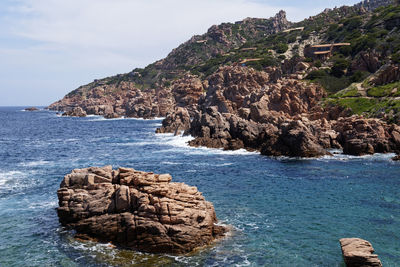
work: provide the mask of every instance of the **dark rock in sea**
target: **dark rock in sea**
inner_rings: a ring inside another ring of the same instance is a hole
[[[173,113],[168,113],[166,117],[163,121],[162,123],[162,127],[156,129],[156,133],[175,133],[175,135],[177,135],[186,130],[189,129],[190,125],[190,118],[189,113],[186,108],[176,107]]]
[[[381,267],[382,265],[381,261],[379,260],[378,255],[374,254],[374,250],[370,242],[362,239],[356,238],[344,238],[340,240],[343,257],[347,267]]]
[[[213,205],[205,200],[201,193],[195,188],[182,183],[172,183],[170,174],[155,174],[151,172],[142,172],[127,168],[120,168],[114,171],[110,165],[102,168],[94,167],[73,170],[70,174],[65,176],[57,192],[59,200],[58,216],[62,225],[75,229],[80,236],[85,235],[100,241],[109,241],[117,245],[145,252],[181,254],[189,252],[196,248],[210,244],[217,238],[223,236],[226,231],[224,227],[216,225],[217,220]]]
[[[26,108],[23,110],[28,111],[38,111],[39,109],[35,107],[28,107],[30,108]]]
[[[87,113],[80,107],[74,107],[74,108],[70,110],[63,113],[62,116],[79,117],[86,117],[87,115]]]
[[[394,161],[400,161],[400,153],[398,154],[394,157],[391,159]]]

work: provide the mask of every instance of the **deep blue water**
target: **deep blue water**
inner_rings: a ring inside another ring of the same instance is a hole
[[[133,266],[344,266],[338,240],[343,237],[359,237],[370,240],[385,266],[400,266],[400,164],[390,161],[390,155],[379,155],[364,157],[337,156],[315,160],[273,159],[244,151],[228,152],[200,148],[190,148],[185,145],[185,138],[168,135],[155,135],[154,131],[162,120],[149,121],[130,119],[105,120],[99,117],[75,118],[58,117],[53,111],[23,112],[21,107],[2,107],[0,111],[0,266],[125,266],[133,263]],[[72,239],[72,234],[61,228],[56,215],[57,200],[56,191],[64,175],[75,168],[108,165],[132,167],[139,170],[173,174],[173,181],[182,182],[198,187],[209,201],[213,202],[220,221],[233,227],[230,236],[210,247],[187,256],[175,257],[166,255],[156,256],[115,249],[107,244],[82,243]]]

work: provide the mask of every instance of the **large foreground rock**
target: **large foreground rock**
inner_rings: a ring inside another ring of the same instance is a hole
[[[225,233],[225,227],[215,225],[217,218],[212,204],[206,201],[196,187],[191,187],[182,183],[172,183],[170,174],[157,174],[137,171],[133,169],[121,168],[113,171],[111,166],[101,167],[94,167],[74,170],[69,174],[65,176],[57,192],[59,200],[58,216],[62,225],[75,229],[78,234],[84,234],[92,238],[103,241],[110,241],[118,245],[138,250],[143,252],[180,254],[189,252],[198,247],[210,244],[214,240]]]
[[[356,238],[344,238],[340,240],[343,257],[347,267],[362,267],[360,266],[369,267],[367,266],[381,267],[382,265],[381,261],[379,260],[378,255],[374,254],[374,250],[370,242],[362,239]]]

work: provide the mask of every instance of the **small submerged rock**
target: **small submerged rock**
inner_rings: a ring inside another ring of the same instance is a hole
[[[362,266],[366,267],[370,266],[377,267],[381,267],[382,265],[381,261],[379,260],[378,255],[374,254],[374,250],[370,242],[359,238],[344,238],[340,240],[343,257],[347,267],[358,267]]]
[[[38,111],[39,109],[35,107],[28,107],[30,108],[26,108],[23,110],[28,111]]]
[[[217,220],[213,205],[205,199],[196,187],[192,187],[182,183],[171,183],[172,177],[168,174],[155,174],[151,172],[143,172],[128,168],[120,168],[114,171],[110,165],[104,167],[92,167],[84,169],[76,169],[65,176],[57,192],[59,200],[58,216],[62,225],[76,230],[81,238],[82,234],[100,241],[109,241],[121,246],[138,250],[143,252],[180,254],[187,253],[195,249],[209,244],[217,238],[223,236],[226,231],[225,227],[216,225]]]

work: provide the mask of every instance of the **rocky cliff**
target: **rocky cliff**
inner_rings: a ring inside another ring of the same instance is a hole
[[[95,167],[74,170],[69,174],[65,176],[57,192],[59,200],[58,216],[62,225],[76,230],[80,236],[84,235],[101,241],[112,242],[117,245],[145,252],[181,254],[209,244],[217,238],[223,236],[226,231],[224,227],[216,225],[217,221],[216,215],[212,204],[206,201],[196,187],[191,187],[182,183],[173,183],[169,174],[157,174],[137,171],[129,168],[120,168],[113,171],[111,166]]]

